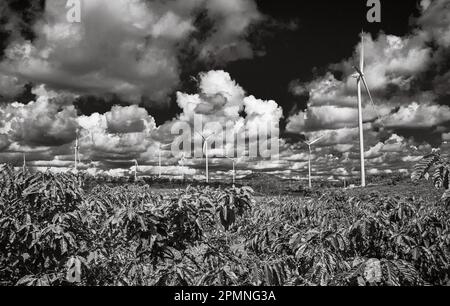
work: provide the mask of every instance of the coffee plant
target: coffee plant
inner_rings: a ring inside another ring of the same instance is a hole
[[[102,286],[106,285],[161,286],[231,286],[236,285],[259,286],[329,286],[397,286],[448,285],[450,281],[450,213],[445,205],[413,193],[386,194],[378,191],[354,193],[331,189],[305,197],[291,196],[256,197],[251,188],[216,188],[201,186],[165,192],[156,192],[146,184],[124,183],[119,186],[107,184],[86,184],[86,177],[68,174],[34,173],[15,171],[10,166],[3,166],[0,170],[0,285],[55,286]],[[438,154],[424,158],[412,176],[417,180],[426,177],[426,173],[433,173],[433,183],[439,188],[448,188],[448,167]]]
[[[434,186],[438,189],[443,189],[445,190],[441,200],[448,203],[450,200],[450,188],[449,183],[450,163],[444,159],[441,155],[439,151],[435,151],[430,154],[426,156],[418,163],[414,166],[414,170],[412,176],[412,180],[417,183],[424,178],[428,180],[431,176]]]

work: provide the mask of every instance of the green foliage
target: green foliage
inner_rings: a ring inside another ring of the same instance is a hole
[[[271,260],[274,254],[285,259],[287,269],[294,266],[282,284],[313,285],[445,285],[450,278],[450,235],[449,212],[439,204],[431,205],[418,198],[398,197],[386,197],[377,193],[365,194],[354,197],[342,192],[327,192],[322,197],[305,201],[287,197],[271,202],[259,204],[260,209],[249,221],[245,231],[248,252],[257,256],[259,260]]]
[[[0,278],[2,282],[39,285],[60,284],[64,283],[65,267],[71,259],[86,251],[86,247],[82,238],[88,234],[88,230],[80,220],[77,208],[81,204],[84,195],[79,178],[73,175],[55,175],[48,173],[40,173],[33,175],[25,172],[14,172],[11,167],[6,166],[0,170]]]
[[[419,162],[415,166],[411,178],[413,182],[417,183],[424,178],[428,180],[431,176],[433,184],[436,189],[444,189],[445,191],[441,199],[448,204],[450,201],[450,188],[449,183],[450,165],[441,155],[439,151],[434,151],[434,152],[426,156]]]
[[[356,285],[364,286],[435,285],[447,285],[450,279],[450,213],[446,206],[406,194],[386,196],[378,192],[363,192],[356,194],[332,190],[304,197],[255,197],[251,188],[233,188],[189,187],[183,190],[157,194],[145,184],[125,184],[116,188],[103,184],[86,188],[84,177],[62,174],[15,172],[11,167],[3,167],[0,172],[0,283],[6,285],[200,285],[209,286]],[[419,171],[431,171],[437,164],[439,171],[433,171],[433,182],[440,187],[448,186],[448,174],[435,157],[428,157],[421,165]],[[418,172],[416,178],[426,177]]]
[[[95,186],[87,195],[83,189],[83,177],[73,175],[42,173],[33,174],[14,171],[10,166],[1,168],[0,175],[0,281],[5,284],[28,285],[53,285],[82,284],[86,285],[133,284],[147,284],[152,273],[185,257],[183,253],[205,238],[205,233],[218,231],[219,213],[224,205],[237,217],[241,216],[251,207],[251,190],[244,188],[227,190],[204,188],[188,188],[184,191],[164,196],[155,194],[146,186],[127,185],[113,188],[103,185]]]

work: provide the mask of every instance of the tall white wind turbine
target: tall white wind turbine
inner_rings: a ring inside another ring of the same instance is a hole
[[[380,115],[378,112],[371,95],[364,73],[365,56],[364,51],[364,31],[361,34],[361,44],[360,59],[359,68],[354,66],[356,73],[355,77],[357,80],[358,102],[359,131],[360,141],[360,153],[361,175],[361,186],[366,187],[365,162],[364,135],[363,117],[362,100],[362,85],[364,85],[368,95],[371,103],[374,108],[381,123],[383,122]]]
[[[324,135],[314,140],[310,141],[305,141],[305,144],[308,145],[309,151],[308,166],[309,174],[308,176],[309,186],[310,190],[312,188],[311,165],[312,149],[312,145],[313,145],[322,139],[322,138],[326,136]]]

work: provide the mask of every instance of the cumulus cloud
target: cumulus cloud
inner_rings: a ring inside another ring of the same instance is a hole
[[[444,141],[450,141],[450,133],[446,133],[442,135],[443,142]]]
[[[400,107],[397,112],[388,117],[384,122],[387,127],[419,128],[425,128],[443,125],[450,122],[450,107],[433,104],[419,104],[414,102],[409,105]]]
[[[0,91],[4,82],[11,83],[17,79],[38,84],[44,83],[51,89],[64,90],[77,94],[105,96],[116,95],[129,102],[154,101],[164,101],[171,92],[178,86],[181,69],[180,60],[187,49],[201,60],[226,62],[254,56],[252,48],[246,39],[250,26],[262,20],[262,16],[253,1],[241,0],[180,0],[170,1],[118,0],[113,2],[105,0],[91,0],[82,2],[82,23],[67,23],[65,1],[47,0],[42,18],[35,22],[33,28],[36,38],[32,41],[16,35],[9,44],[5,52],[4,60],[0,65],[0,71],[8,75],[8,79],[0,79]],[[199,26],[196,22],[200,16],[205,16],[203,23],[210,24],[211,30],[202,36],[196,35]]]
[[[249,27],[255,23],[263,20],[263,17],[259,11],[254,1],[231,0],[226,1],[222,0],[207,0],[205,4],[210,20],[216,20],[216,24],[213,30],[215,34],[207,38],[200,46],[200,58],[221,63],[243,58],[253,58],[253,53],[252,46],[246,40],[246,34]]]
[[[418,23],[422,28],[429,39],[433,39],[441,45],[445,47],[450,47],[450,29],[449,25],[450,15],[450,3],[445,0],[436,0],[432,1],[428,0],[422,0],[421,3],[422,12],[422,16],[418,19]]]
[[[4,99],[8,99],[16,97],[24,91],[24,87],[25,83],[20,81],[18,77],[3,75],[0,75],[0,98]]]
[[[45,96],[40,98],[25,105],[17,103],[10,104],[0,108],[0,117],[4,123],[3,131],[6,131],[12,141],[32,146],[60,146],[71,142],[75,137],[77,124],[76,123],[77,114],[75,108],[71,106],[60,108],[55,104],[51,103]]]
[[[275,101],[269,101],[258,99],[253,96],[247,96],[244,90],[225,71],[212,71],[199,74],[199,86],[197,94],[178,93],[178,103],[183,111],[178,117],[157,127],[154,118],[143,108],[136,105],[126,106],[114,106],[110,111],[103,114],[95,113],[88,116],[84,115],[78,116],[74,107],[59,100],[62,96],[54,95],[53,91],[41,86],[32,89],[38,96],[36,100],[27,104],[13,103],[0,107],[0,154],[2,160],[20,164],[23,152],[27,152],[27,159],[31,166],[41,169],[52,168],[60,170],[66,168],[70,169],[73,165],[74,141],[78,133],[81,163],[78,167],[96,173],[107,173],[111,169],[123,169],[112,173],[114,175],[127,174],[135,158],[139,162],[142,173],[154,174],[158,170],[159,154],[165,175],[179,175],[180,171],[188,175],[201,176],[204,171],[204,162],[201,157],[191,156],[189,161],[181,165],[179,156],[174,156],[170,145],[178,135],[172,133],[172,127],[178,123],[185,123],[193,127],[195,115],[201,116],[203,121],[199,131],[208,134],[214,121],[219,128],[232,127],[226,132],[235,133],[239,128],[239,134],[249,141],[250,133],[258,132],[261,127],[272,126],[276,129],[282,116],[282,110]],[[210,168],[224,171],[229,169],[229,162],[222,157],[228,148],[228,142],[225,146],[217,141],[216,147],[210,149],[211,157],[218,156],[211,160]],[[259,171],[265,167],[269,169],[287,167],[282,163],[278,166],[273,162],[256,159],[249,161],[249,166]],[[228,153],[232,154],[233,143]],[[93,171],[92,163],[96,163],[96,167]],[[256,144],[261,140],[255,138]]]
[[[107,129],[109,133],[121,134],[134,133],[138,133],[142,132],[146,129],[150,129],[156,126],[153,118],[149,116],[146,110],[135,105],[126,107],[114,106],[111,111],[106,114],[107,125]]]
[[[152,142],[150,134],[156,126],[152,117],[147,114],[145,110],[136,106],[124,107],[116,106],[109,112],[103,115],[96,113],[89,116],[81,116],[76,119],[82,132],[82,145],[90,156],[91,160],[115,160],[122,161],[135,159],[139,157],[139,154],[144,153]]]
[[[0,134],[0,152],[1,152],[9,147],[10,143],[8,138],[7,135],[3,134]]]
[[[211,71],[199,74],[199,79],[198,94],[188,94],[177,92],[177,102],[179,106],[183,111],[179,117],[180,120],[193,123],[194,115],[202,115],[210,118],[206,121],[217,121],[225,119],[233,120],[239,118],[239,113],[243,108],[243,101],[245,97],[245,92],[231,77],[227,72],[219,70],[220,71]]]
[[[216,134],[210,141],[216,145],[216,155],[229,150],[224,144],[225,140],[237,137],[247,141],[249,147],[249,137],[259,142],[258,135],[265,135],[278,138],[279,128],[279,123],[283,115],[282,109],[275,101],[258,99],[253,96],[247,96],[243,88],[236,83],[227,72],[218,70],[199,74],[198,94],[177,93],[177,102],[182,111],[179,117],[158,128],[158,133],[166,133],[173,127],[184,123],[198,130],[188,135],[194,140],[200,137],[196,133],[206,136]],[[268,134],[273,128],[275,135]],[[200,120],[199,124],[195,123],[196,118]]]

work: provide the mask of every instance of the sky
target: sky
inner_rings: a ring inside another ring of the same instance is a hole
[[[365,75],[376,105],[371,106],[365,93],[363,99],[366,168],[369,174],[409,172],[413,164],[436,147],[448,152],[450,132],[450,0],[381,1],[381,23],[368,23],[366,1],[174,0],[96,0],[82,1],[80,24],[67,21],[65,0],[31,1],[8,0],[0,2],[0,162],[21,166],[24,153],[29,167],[37,170],[68,171],[74,167],[74,147],[77,131],[80,139],[80,168],[92,174],[131,175],[137,159],[139,175],[156,175],[159,171],[159,152],[161,152],[162,172],[165,176],[185,176],[202,179],[205,175],[203,158],[174,156],[169,148],[176,138],[170,131],[181,122],[193,126],[195,116],[201,116],[204,123],[231,124],[232,130],[249,135],[270,123],[278,132],[279,154],[273,159],[238,157],[238,176],[261,172],[297,179],[305,179],[308,171],[308,149],[302,141],[324,136],[313,148],[313,173],[315,177],[335,180],[359,175],[359,139],[356,83],[353,66],[359,62],[362,31],[365,45]],[[216,144],[211,148],[210,171],[214,179],[230,177],[232,162],[224,157],[223,146]],[[206,127],[204,133],[215,132]]]

